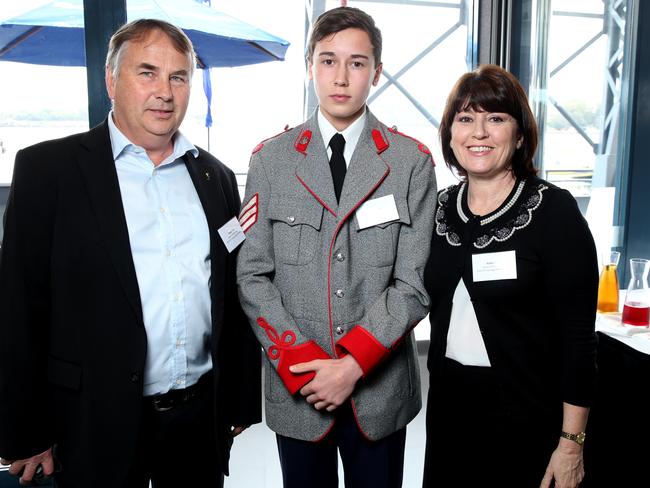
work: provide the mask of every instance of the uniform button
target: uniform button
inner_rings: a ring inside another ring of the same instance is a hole
[[[341,289],[337,289],[335,293],[335,295],[339,298],[343,298],[344,296],[344,291]]]
[[[140,379],[140,373],[136,372],[132,372],[130,378],[131,382],[137,383]]]
[[[345,331],[342,327],[338,326],[337,326],[335,330],[337,335],[342,335]]]
[[[289,223],[294,223],[295,221],[295,217],[293,216],[288,216],[287,219]]]
[[[341,262],[345,260],[345,257],[340,251],[336,253],[335,257],[337,261]]]

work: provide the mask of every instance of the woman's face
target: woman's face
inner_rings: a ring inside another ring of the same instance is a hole
[[[517,121],[511,116],[505,113],[478,111],[471,108],[457,113],[451,127],[451,139],[450,144],[456,158],[470,178],[492,178],[502,175],[510,169],[512,157],[516,149],[521,145],[522,139],[519,134]]]

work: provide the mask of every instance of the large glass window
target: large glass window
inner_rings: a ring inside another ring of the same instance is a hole
[[[8,186],[11,181],[16,152],[22,148],[45,140],[52,139],[87,130],[88,126],[88,109],[86,75],[85,68],[42,66],[9,62],[0,62],[0,75],[4,81],[11,80],[0,92],[0,185]]]
[[[627,30],[633,0],[538,0],[532,2],[531,81],[529,93],[541,131],[538,161],[542,177],[571,191],[586,215],[600,251],[618,246],[618,212],[622,189],[620,184],[625,158],[624,144],[627,101],[624,97],[629,79],[630,49]]]

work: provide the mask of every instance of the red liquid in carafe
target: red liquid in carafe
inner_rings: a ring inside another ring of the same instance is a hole
[[[624,305],[622,317],[622,322],[628,325],[641,326],[648,326],[650,322],[650,306],[646,306],[643,304],[635,302],[631,302]]]

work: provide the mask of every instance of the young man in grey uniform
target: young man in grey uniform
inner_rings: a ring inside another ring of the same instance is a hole
[[[372,18],[358,9],[343,7],[324,12],[314,25],[308,51],[309,71],[321,106],[306,123],[257,145],[251,158],[245,201],[239,221],[247,236],[238,257],[238,284],[242,305],[267,356],[266,381],[266,416],[269,427],[276,432],[285,487],[337,487],[337,447],[342,457],[347,487],[401,487],[406,424],[415,417],[421,406],[420,387],[413,327],[426,315],[429,301],[421,279],[432,231],[436,190],[434,167],[430,153],[424,145],[381,124],[365,106],[371,86],[377,85],[381,72],[381,35]]]

